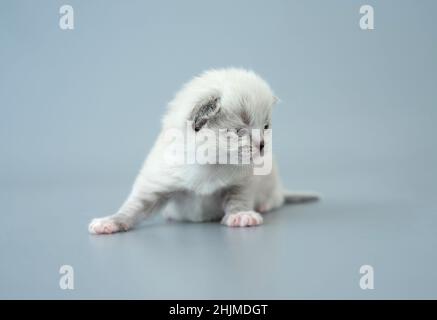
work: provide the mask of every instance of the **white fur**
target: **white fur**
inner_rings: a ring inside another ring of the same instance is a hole
[[[232,165],[208,165],[188,164],[171,165],[163,161],[163,155],[168,144],[163,138],[163,131],[173,128],[185,130],[186,122],[190,117],[196,105],[210,97],[219,97],[220,111],[216,117],[226,114],[231,116],[229,121],[239,121],[242,105],[251,116],[250,128],[263,128],[266,119],[270,119],[272,108],[276,100],[268,84],[253,72],[240,69],[221,69],[208,71],[188,82],[169,104],[168,110],[163,119],[162,131],[146,160],[136,180],[128,198],[116,214],[107,217],[95,219],[89,224],[89,232],[97,234],[104,234],[127,230],[156,210],[161,209],[165,217],[176,220],[203,221],[221,220],[224,225],[241,227],[260,225],[263,221],[262,217],[257,211],[262,212],[269,211],[284,204],[284,192],[274,165],[271,174],[264,176],[254,176],[250,166]]]

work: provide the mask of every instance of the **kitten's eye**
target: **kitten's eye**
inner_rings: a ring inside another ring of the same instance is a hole
[[[269,128],[269,124],[265,124],[264,128],[265,130]]]

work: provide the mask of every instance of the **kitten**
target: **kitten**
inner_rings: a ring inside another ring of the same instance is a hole
[[[318,196],[312,193],[291,193],[284,190],[280,182],[276,166],[271,160],[267,167],[268,171],[255,174],[255,160],[259,161],[268,158],[267,153],[271,151],[271,137],[265,132],[271,132],[271,112],[276,99],[268,84],[252,71],[231,68],[207,71],[188,82],[169,104],[168,111],[163,119],[162,130],[144,164],[127,199],[115,215],[93,219],[89,225],[89,232],[96,234],[108,234],[131,229],[136,223],[149,216],[154,211],[161,209],[165,217],[175,220],[193,221],[197,222],[219,220],[225,225],[235,227],[257,226],[263,223],[262,213],[279,207],[285,202],[303,202],[317,200]],[[206,161],[206,164],[186,161],[189,156],[186,139],[181,142],[169,141],[168,132],[176,131],[184,132],[183,139],[190,135],[197,139],[204,133],[212,134],[213,138],[204,141],[203,147],[218,147],[218,155],[213,153],[207,158],[212,161],[224,154],[227,161],[233,151],[239,163],[227,163]],[[174,154],[183,156],[184,161],[172,163],[168,154],[171,146],[180,148],[173,148]],[[217,143],[228,139],[238,142],[238,147]],[[250,161],[243,163],[243,158]]]

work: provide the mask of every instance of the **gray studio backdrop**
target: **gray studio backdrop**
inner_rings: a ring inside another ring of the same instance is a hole
[[[190,0],[178,1],[23,1],[1,0],[0,11],[0,298],[433,298],[437,298],[436,122],[437,1],[199,1]],[[313,205],[285,207],[267,216],[265,226],[248,229],[229,229],[217,224],[173,224],[156,217],[131,232],[107,237],[89,236],[85,227],[91,218],[113,213],[123,201],[142,162],[157,135],[165,105],[183,83],[204,69],[229,66],[251,68],[263,76],[283,102],[275,108],[273,123],[274,149],[284,183],[291,189],[312,189],[323,193],[323,201]],[[359,7],[364,4],[371,4],[375,11],[375,30],[361,30]],[[74,7],[74,30],[59,29],[59,8],[66,3]],[[74,269],[74,290],[61,290],[59,267],[70,264]],[[370,264],[374,269],[374,290],[361,290],[359,267]]]

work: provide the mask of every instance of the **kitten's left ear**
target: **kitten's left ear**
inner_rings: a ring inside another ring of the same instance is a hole
[[[220,110],[220,101],[219,97],[215,96],[211,96],[206,99],[199,102],[194,108],[191,113],[190,118],[193,122],[193,129],[197,132],[206,124],[208,120],[215,116]]]

